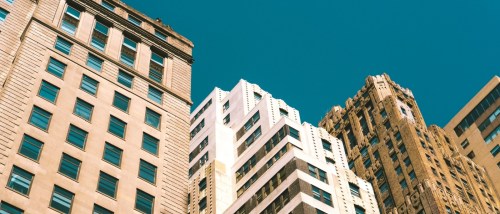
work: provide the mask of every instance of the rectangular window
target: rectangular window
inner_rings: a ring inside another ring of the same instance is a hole
[[[468,147],[470,145],[468,140],[467,139],[465,140],[461,143],[462,148],[464,149]]]
[[[400,184],[402,189],[406,189],[407,188],[407,184],[405,180],[403,179],[401,182],[400,180]]]
[[[103,7],[111,11],[114,11],[115,10],[115,6],[110,3],[106,1],[102,1],[101,4]]]
[[[57,37],[55,45],[55,49],[60,51],[65,54],[68,55],[70,54],[71,50],[73,44],[70,42],[60,37]]]
[[[68,133],[67,138],[67,142],[81,149],[84,149],[88,134],[88,132],[71,124]]]
[[[94,214],[113,214],[113,212],[103,207],[96,204],[94,204],[93,213]]]
[[[48,131],[49,125],[52,115],[53,114],[39,107],[35,106],[34,105],[29,121],[30,124],[45,131]]]
[[[58,171],[59,172],[75,180],[77,180],[79,175],[79,171],[81,166],[81,161],[68,155],[63,153]]]
[[[103,63],[104,61],[96,56],[92,54],[89,54],[87,60],[87,61],[86,65],[97,71],[101,71],[102,69]]]
[[[46,71],[56,76],[57,77],[62,79],[67,65],[51,57],[50,57],[48,66]]]
[[[324,139],[320,139],[322,140],[322,144],[323,148],[324,149],[328,151],[332,151],[332,147],[330,142]]]
[[[365,214],[365,209],[357,205],[354,205],[355,209],[355,214]]]
[[[158,155],[158,146],[159,140],[148,134],[144,133],[143,134],[143,138],[142,149],[155,155]]]
[[[358,197],[361,197],[359,189],[360,191],[360,188],[356,185],[352,183],[349,183],[349,184],[351,195]]]
[[[402,174],[402,169],[399,165],[395,170],[398,176]]]
[[[96,20],[93,32],[92,34],[91,45],[92,46],[97,49],[101,51],[104,51],[108,40],[109,27],[106,25]]]
[[[132,23],[137,26],[141,26],[142,22],[142,21],[135,17],[129,14],[128,17],[128,21]]]
[[[0,23],[4,22],[6,18],[9,13],[9,12],[2,8],[0,8]]]
[[[121,70],[120,69],[118,73],[118,77],[117,81],[123,85],[129,88],[132,88],[133,80],[134,77],[131,75]]]
[[[145,123],[157,129],[161,128],[160,127],[161,119],[161,115],[158,113],[148,108],[146,110],[145,119]]]
[[[123,151],[123,150],[107,142],[106,141],[103,155],[103,159],[109,163],[114,165],[118,167],[120,167],[121,163],[121,159]]]
[[[34,175],[31,173],[16,166],[13,166],[12,170],[7,186],[13,190],[27,196],[29,193],[32,181],[33,181]]]
[[[230,122],[230,114],[226,115],[223,119],[223,124],[226,125]]]
[[[162,99],[163,93],[159,90],[151,86],[149,86],[148,91],[148,98],[155,102],[159,104],[162,104]]]
[[[1,201],[0,204],[0,213],[11,214],[23,214],[24,212],[25,211],[12,205],[4,201]]]
[[[43,98],[48,101],[55,104],[60,88],[44,80],[42,80],[40,88],[38,94],[39,97]]]
[[[98,184],[97,191],[101,193],[111,197],[114,198],[116,197],[116,192],[118,183],[118,179],[108,174],[101,171],[100,173],[99,180]]]
[[[202,198],[198,204],[199,207],[199,211],[202,211],[206,209],[207,201],[206,202],[206,197]]]
[[[488,134],[484,139],[485,143],[488,144],[492,142],[494,138],[495,139],[499,134],[500,136],[500,125],[498,125],[495,129]]]
[[[130,101],[131,99],[120,93],[115,91],[115,92],[113,100],[113,106],[125,112],[128,112]]]
[[[199,190],[200,192],[206,189],[207,184],[206,179],[207,178],[204,178],[199,182],[198,187],[199,185]]]
[[[498,145],[497,145],[489,152],[494,156],[492,157],[496,157],[496,156],[500,151],[500,146]]]
[[[150,65],[149,78],[156,82],[161,83],[162,83],[163,78],[164,66],[164,59],[165,57],[158,54],[154,52],[152,52],[150,63]]]
[[[62,188],[56,185],[55,187],[54,185],[54,190],[51,198],[50,207],[63,213],[68,214],[71,212],[72,204],[74,197],[74,193],[73,193]]]
[[[98,88],[99,82],[85,75],[83,75],[82,77],[81,86],[80,84],[80,89],[90,94],[95,96],[97,94],[97,90]]]
[[[77,98],[75,106],[73,113],[78,116],[88,121],[92,120],[91,119],[94,106],[91,104],[78,98]]]
[[[409,174],[409,176],[412,182],[416,177],[416,175],[414,171],[412,170]]]
[[[256,141],[256,139],[258,139],[262,134],[262,132],[260,126],[245,140],[245,145],[247,148],[252,145],[252,143]]]
[[[129,38],[125,37],[124,36],[124,41],[123,41],[121,53],[120,57],[120,61],[129,66],[132,67],[134,66],[137,50],[137,42]]]
[[[156,175],[157,167],[141,159],[140,162],[140,164],[139,177],[144,179],[149,182],[154,184],[156,181]]]
[[[223,112],[225,112],[228,108],[229,110],[230,105],[229,101],[228,101],[224,103],[223,108]]]
[[[125,136],[126,126],[127,124],[123,121],[113,116],[110,116],[110,122],[108,130],[111,133],[121,138],[124,138]]]
[[[163,34],[165,33],[160,32],[157,30],[155,30],[155,36],[165,41],[167,40],[167,35]]]
[[[61,29],[66,32],[72,35],[75,35],[80,19],[80,16],[81,12],[73,7],[72,7],[68,5],[65,12],[62,20]]]
[[[43,147],[44,143],[30,136],[25,134],[23,137],[21,145],[19,149],[19,153],[26,157],[35,161],[38,161],[40,156],[41,151]]]
[[[154,209],[154,196],[151,195],[138,189],[137,190],[136,196],[135,209],[147,214],[152,214]]]

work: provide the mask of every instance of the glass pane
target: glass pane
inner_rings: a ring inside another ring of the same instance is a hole
[[[90,121],[92,115],[93,109],[93,105],[90,104],[80,99],[77,99],[75,107],[74,112],[75,115],[79,116],[88,121]]]
[[[63,213],[68,214],[70,213],[71,208],[74,195],[74,194],[68,191],[57,186],[55,186],[54,190],[50,204],[51,207]]]
[[[136,209],[143,212],[148,214],[152,214],[153,213],[153,209],[154,197],[138,189],[137,190],[136,200],[135,207]]]
[[[142,160],[140,162],[140,166],[139,177],[140,177],[152,183],[155,183],[156,173],[156,169],[157,167],[153,165]]]
[[[159,128],[161,115],[149,109],[146,109],[146,114],[145,123],[152,126],[156,128]]]
[[[68,55],[69,55],[71,50],[72,44],[72,43],[59,37],[58,36],[56,42],[55,47],[56,49]]]
[[[125,132],[126,123],[117,118],[113,116],[111,116],[110,121],[110,123],[108,131],[113,134],[121,138],[124,138]]]
[[[24,212],[23,210],[14,206],[3,201],[0,204],[0,214],[23,214]]]
[[[46,131],[48,128],[50,119],[52,115],[51,113],[40,108],[36,106],[34,106],[30,120],[30,124],[31,124],[41,129]]]
[[[71,144],[79,148],[83,149],[85,146],[86,139],[88,134],[87,132],[73,125],[70,125],[70,127],[67,138],[67,141]]]
[[[38,95],[43,98],[53,103],[55,103],[55,101],[59,91],[59,88],[52,84],[46,81],[42,80],[41,89],[40,87],[39,93]]]
[[[163,93],[159,90],[150,86],[149,85],[148,98],[149,98],[155,102],[159,104],[163,103],[162,102],[162,97]]]
[[[128,112],[129,102],[130,102],[130,98],[129,98],[124,95],[117,92],[116,91],[114,97],[113,102],[113,106],[114,106],[123,111]]]
[[[60,165],[59,172],[71,178],[76,180],[78,176],[79,168],[80,170],[81,161],[70,156],[65,154],[63,154]]]
[[[118,82],[127,87],[130,88],[132,87],[133,77],[133,76],[120,70],[118,74]]]
[[[87,61],[87,65],[95,70],[100,71],[102,70],[103,60],[94,55],[90,54],[89,53]]]
[[[65,64],[59,61],[54,59],[55,58],[50,58],[49,63],[47,70],[50,73],[60,78],[62,78],[65,70],[66,66]]]
[[[142,148],[145,150],[154,154],[158,154],[158,144],[159,140],[153,137],[152,136],[145,133],[143,135],[143,141]]]
[[[34,176],[34,175],[22,169],[15,166],[14,166],[8,183],[7,186],[25,195],[27,195],[29,191],[32,180]]]
[[[27,135],[24,135],[23,139],[19,152],[25,156],[32,159],[36,161],[40,158],[39,157],[43,143],[40,141]]]
[[[97,91],[98,85],[99,82],[83,74],[82,81],[80,88],[84,91],[90,94],[95,95],[96,95]]]
[[[118,181],[119,180],[105,173],[101,172],[100,175],[98,189],[98,191],[104,194],[114,198],[116,193],[116,186]]]
[[[96,204],[94,204],[93,214],[113,214],[113,212],[100,206]]]
[[[120,166],[122,153],[123,151],[119,148],[112,145],[108,143],[105,144],[104,159],[112,164],[117,165],[115,166]]]

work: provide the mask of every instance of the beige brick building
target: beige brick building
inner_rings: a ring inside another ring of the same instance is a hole
[[[479,166],[468,158],[460,154],[451,137],[440,128],[436,126],[427,127],[411,91],[400,86],[391,80],[389,76],[385,74],[377,76],[371,76],[366,79],[366,84],[354,97],[347,100],[345,108],[336,106],[323,118],[319,125],[343,141],[345,146],[350,168],[359,176],[371,182],[382,213],[450,213],[454,214],[465,213],[499,213],[500,205],[492,183],[483,167]]]
[[[499,139],[500,131],[500,78],[495,76],[454,116],[444,129],[457,145],[461,154],[465,155],[484,168],[492,180],[497,193],[500,193],[500,137]]]
[[[276,99],[256,85],[242,80],[229,92],[216,88],[193,112],[192,117],[189,174],[189,204],[188,213],[194,214],[203,213],[239,213],[290,213],[299,214],[303,213],[374,214],[379,213],[372,187],[368,182],[358,177],[348,169],[346,156],[341,141],[328,134],[325,130],[306,123],[301,124],[299,112],[281,100]]]
[[[193,44],[160,21],[149,18],[119,1],[113,0],[0,0],[0,212],[19,213],[185,213],[187,209],[187,159],[188,155],[192,52]]]

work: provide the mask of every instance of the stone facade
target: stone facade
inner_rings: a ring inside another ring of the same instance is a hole
[[[114,6],[113,11],[103,7],[101,1],[83,0],[78,1],[52,0],[15,0],[11,3],[1,0],[0,7],[9,13],[0,26],[0,183],[0,199],[2,206],[8,204],[23,210],[27,213],[58,213],[51,203],[55,185],[75,195],[70,204],[72,213],[91,213],[97,205],[116,213],[142,212],[136,206],[136,194],[139,189],[153,197],[152,213],[183,213],[187,208],[187,169],[189,119],[191,84],[192,43],[163,24],[147,17],[119,1],[111,0],[104,3]],[[120,59],[123,49],[124,34],[135,39],[135,61],[129,66]],[[60,168],[63,153],[81,162],[76,178],[67,177]],[[98,186],[101,172],[117,179],[115,197],[101,193]],[[97,21],[106,24],[108,30],[104,48],[101,50],[92,45]],[[12,185],[19,183],[12,174],[16,167],[34,176],[28,181],[29,191],[24,193]],[[80,11],[74,35],[65,30],[63,21],[67,16],[69,7]],[[109,144],[122,151],[118,167],[105,161],[104,148]],[[150,72],[152,51],[161,55],[163,66],[159,71],[161,79],[152,79]],[[29,137],[43,144],[39,149],[39,157],[34,159],[21,148]],[[155,166],[154,182],[149,182],[138,175],[141,160]],[[87,133],[84,138],[84,147],[76,146],[70,142],[75,136],[68,135],[71,125]],[[37,127],[41,120],[34,119],[34,108],[40,108],[51,115],[46,129]],[[112,134],[110,121],[113,117],[126,124],[123,137]],[[158,140],[157,153],[144,149],[143,140],[145,133]],[[41,95],[42,82],[57,88],[56,98],[52,101]],[[89,118],[83,118],[75,106],[78,99],[92,106]],[[98,82],[95,94],[83,90],[82,83],[84,76]],[[51,59],[64,65],[64,74],[59,76],[49,72]],[[68,54],[56,48],[56,43],[60,38],[72,45]],[[129,99],[125,110],[117,107],[116,92]],[[145,124],[147,112],[155,112],[154,125]],[[132,78],[130,87],[118,80],[123,73]],[[91,55],[103,61],[98,70],[89,60]],[[160,100],[150,98],[150,88],[155,88]],[[127,20],[130,15],[142,21],[138,26]],[[167,38],[155,36],[158,31]]]
[[[359,176],[371,182],[382,213],[497,213],[500,206],[498,199],[492,188],[493,186],[483,168],[460,154],[453,141],[442,129],[436,126],[427,127],[411,91],[400,86],[391,80],[389,76],[385,74],[377,76],[371,76],[366,79],[366,83],[353,99],[347,99],[345,108],[335,106],[322,120],[319,125],[344,142],[349,163],[349,167]]]
[[[347,166],[347,161],[341,141],[328,134],[325,130],[306,123],[301,124],[299,112],[281,100],[276,99],[256,85],[242,80],[228,93],[217,88],[193,111],[191,118],[191,136],[189,174],[190,189],[188,213],[306,213],[379,213],[372,187],[368,182],[357,177]]]

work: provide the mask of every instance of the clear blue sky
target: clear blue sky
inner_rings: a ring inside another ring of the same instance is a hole
[[[386,72],[398,83],[412,90],[428,124],[445,125],[451,118],[490,78],[500,73],[500,0],[424,0],[412,1],[390,0],[321,0],[309,1],[287,0],[225,0],[209,1],[124,0],[124,2],[154,18],[158,17],[195,43],[192,88],[192,97],[195,107],[216,86],[228,91],[242,78],[257,84],[277,98],[282,99],[300,111],[303,120],[316,124],[332,105],[344,105],[346,99],[353,96],[363,85],[366,76]]]

